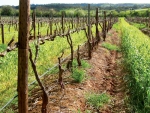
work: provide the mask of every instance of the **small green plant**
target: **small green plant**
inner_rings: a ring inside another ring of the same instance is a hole
[[[93,113],[89,110],[84,111],[87,113]]]
[[[11,108],[7,110],[7,113],[14,113],[16,112],[12,110],[14,109],[12,109]],[[4,110],[4,112],[5,112],[5,111]]]
[[[87,102],[94,107],[98,109],[98,108],[102,107],[110,101],[110,96],[108,94],[104,93],[100,94],[91,94],[87,95]]]
[[[85,79],[85,71],[84,70],[75,68],[73,71],[73,72],[71,76],[73,78],[75,82],[80,83]]]
[[[78,109],[78,113],[82,113],[80,109]]]
[[[102,42],[102,47],[103,47],[109,50],[113,50],[120,51],[120,48],[118,46],[110,44],[111,43],[104,42],[103,44]]]
[[[0,46],[0,52],[4,51],[5,49],[6,51],[7,45],[3,44],[2,44]]]
[[[73,67],[77,67],[78,65],[77,60],[75,59],[73,59]]]
[[[86,69],[84,68],[90,68],[91,66],[87,61],[83,60],[81,60],[82,66],[82,68]]]
[[[81,59],[82,68],[86,69],[84,68],[90,68],[92,66],[86,61]],[[73,63],[73,67],[77,67],[78,65],[76,58],[75,60],[74,58]]]

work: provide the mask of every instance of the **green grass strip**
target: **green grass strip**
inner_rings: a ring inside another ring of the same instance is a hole
[[[128,84],[130,99],[130,100],[133,110],[139,113],[150,113],[150,38],[142,33],[139,29],[133,26],[128,24],[122,17],[119,21],[120,22],[116,24],[114,28],[116,28],[118,31],[119,29],[121,30],[122,42],[122,50],[124,59],[124,63],[127,70],[128,74],[125,78],[129,81]]]

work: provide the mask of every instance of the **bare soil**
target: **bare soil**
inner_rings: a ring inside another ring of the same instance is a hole
[[[57,74],[46,76],[44,77],[43,81],[49,94],[49,103],[47,107],[48,111],[48,113],[79,113],[79,111],[83,113],[87,113],[87,110],[91,111],[91,113],[127,113],[127,106],[125,100],[126,95],[125,94],[125,83],[123,80],[125,73],[123,70],[122,60],[122,56],[121,52],[115,51],[110,51],[102,46],[103,41],[97,45],[97,47],[93,50],[92,54],[92,58],[89,60],[87,60],[91,66],[91,68],[87,69],[86,70],[86,76],[87,74],[86,80],[82,83],[74,83],[70,76],[70,72],[66,71],[63,76],[64,77],[65,89],[61,90],[61,89],[57,82]],[[88,104],[85,98],[86,94],[91,93],[97,93],[101,94],[102,93],[105,92],[111,96],[111,101],[102,108],[98,109],[96,109]],[[42,94],[41,90],[37,87],[32,91],[29,102],[29,104],[30,102],[29,113],[41,113],[41,108],[42,100],[41,96]],[[120,46],[120,39],[118,33],[114,30],[110,30],[107,35],[106,42]]]

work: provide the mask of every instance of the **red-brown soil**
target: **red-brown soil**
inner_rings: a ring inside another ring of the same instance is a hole
[[[47,107],[49,113],[79,113],[79,111],[83,113],[86,113],[87,110],[89,110],[93,113],[126,113],[127,109],[124,98],[125,98],[125,84],[123,80],[123,77],[125,72],[123,72],[122,60],[122,56],[120,52],[114,51],[110,51],[107,49],[101,46],[103,42],[102,42],[98,44],[98,45],[92,53],[92,58],[89,60],[87,60],[91,66],[91,68],[87,69],[86,70],[87,79],[82,83],[74,83],[70,77],[69,78],[70,72],[66,71],[63,76],[64,77],[65,89],[61,90],[61,89],[57,82],[56,75],[52,75],[44,77],[43,81],[45,85],[49,95],[49,103]],[[106,105],[102,108],[98,109],[96,109],[91,106],[87,104],[85,97],[86,93],[96,93],[100,93],[98,94],[105,92],[111,96],[111,101]],[[29,113],[41,113],[41,107],[42,101],[41,97],[42,93],[40,89],[39,88],[35,88],[33,92],[31,94],[29,102],[30,102]],[[120,46],[120,39],[117,32],[114,30],[110,30],[107,35],[106,42]]]

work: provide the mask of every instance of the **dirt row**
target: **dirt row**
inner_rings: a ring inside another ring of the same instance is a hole
[[[93,50],[92,55],[92,59],[86,61],[91,65],[91,68],[87,69],[86,70],[87,79],[82,83],[74,83],[70,77],[70,72],[66,71],[63,76],[64,76],[65,89],[61,90],[61,89],[57,82],[56,78],[57,77],[52,75],[50,76],[46,76],[44,79],[45,85],[49,94],[49,98],[48,111],[50,113],[81,113],[79,112],[86,113],[88,109],[91,113],[125,113],[128,111],[125,99],[126,93],[125,95],[126,86],[125,88],[126,85],[123,79],[125,74],[123,70],[122,60],[122,56],[121,52],[115,51],[110,51],[102,46],[103,41]],[[100,94],[105,92],[110,95],[111,99],[111,101],[106,105],[102,108],[98,109],[96,109],[88,104],[87,103],[85,97],[86,93],[96,93]],[[40,89],[39,88],[35,88],[33,92],[31,94],[29,102],[30,103],[29,112],[30,113],[41,113],[41,106],[42,102],[41,97],[42,93]],[[114,30],[110,30],[107,35],[106,42],[117,45],[119,46],[121,42],[118,33]],[[52,81],[55,79],[56,81]]]

